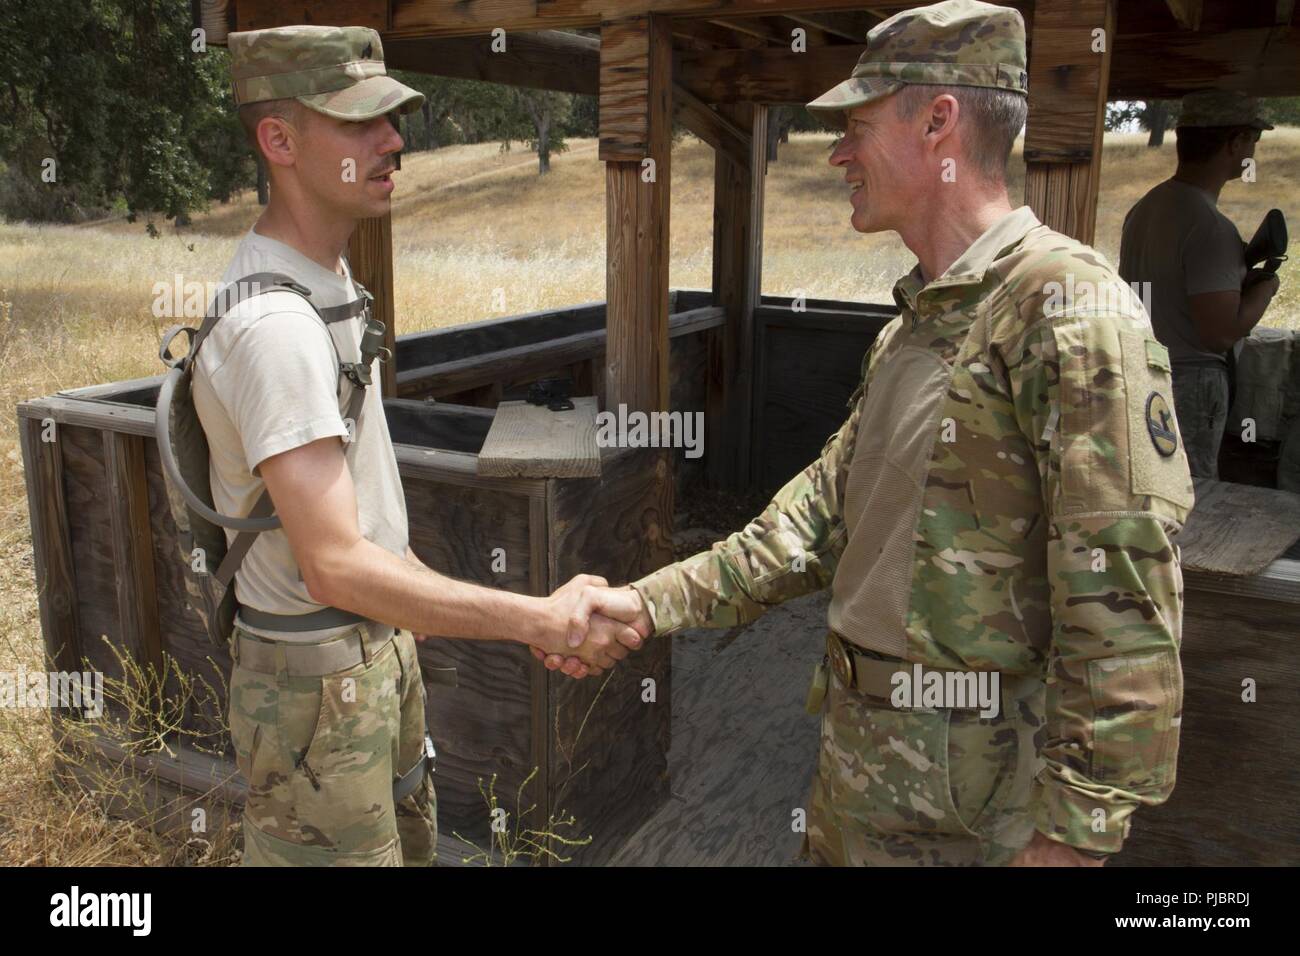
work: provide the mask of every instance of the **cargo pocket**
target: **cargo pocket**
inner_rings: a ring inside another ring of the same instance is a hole
[[[291,678],[289,687],[282,692],[279,725],[293,812],[292,826],[277,829],[272,835],[339,853],[370,853],[388,844],[396,835],[393,810],[391,745],[398,728],[398,663],[391,640],[368,661],[322,678]]]
[[[1094,782],[1138,793],[1173,785],[1182,705],[1182,682],[1176,651],[1162,651],[1146,655],[1088,661],[1088,676],[1093,711],[1091,777]]]
[[[427,725],[425,706],[426,696],[413,637],[406,631],[398,631],[394,639],[399,670],[399,718],[398,733],[394,736],[391,746],[393,766],[397,777],[403,776],[424,760],[424,750]],[[428,787],[421,787],[418,794]]]
[[[842,831],[847,864],[906,863],[973,865],[981,860],[979,836],[963,820],[952,798],[949,749],[950,710],[898,710],[846,688],[835,678],[831,686],[823,736],[824,783]],[[989,800],[977,801],[982,808]]]
[[[399,842],[395,836],[379,847],[357,850],[344,850],[328,847],[287,841],[249,824],[246,819],[244,828],[245,844],[242,866],[305,867],[350,866],[361,867],[401,866]]]

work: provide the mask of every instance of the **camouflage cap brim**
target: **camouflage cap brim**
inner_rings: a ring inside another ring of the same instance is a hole
[[[894,93],[905,84],[900,81],[883,77],[854,77],[842,82],[815,100],[807,104],[807,109],[821,115],[823,119],[840,126],[844,125],[843,113],[856,107],[861,106]]]
[[[299,96],[298,101],[316,111],[340,120],[351,121],[364,121],[386,114],[394,110],[407,114],[420,107],[425,99],[424,95],[387,75],[376,75],[339,90],[323,93]]]

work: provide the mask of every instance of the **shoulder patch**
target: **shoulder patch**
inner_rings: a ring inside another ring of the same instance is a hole
[[[1145,405],[1147,430],[1158,453],[1165,458],[1175,454],[1178,448],[1178,438],[1174,424],[1173,415],[1165,398],[1159,391],[1152,390],[1147,397]]]

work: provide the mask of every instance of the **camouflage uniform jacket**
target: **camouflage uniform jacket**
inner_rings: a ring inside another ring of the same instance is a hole
[[[1183,682],[1178,656],[1183,600],[1179,557],[1169,538],[1182,526],[1193,499],[1187,463],[1171,417],[1168,359],[1141,305],[1098,252],[1042,226],[1026,206],[998,220],[942,277],[925,285],[918,266],[893,291],[902,313],[881,332],[865,359],[863,383],[850,401],[852,414],[814,462],[789,482],[748,527],[702,553],[636,581],[660,635],[693,626],[730,626],[750,622],[779,602],[832,585],[831,627],[851,641],[927,666],[1044,676],[1047,683],[1047,728],[1032,805],[1038,830],[1079,848],[1118,851],[1136,805],[1161,803],[1174,787]],[[912,409],[924,389],[937,394],[919,430]],[[893,500],[910,478],[916,508]],[[891,370],[910,364],[924,371],[901,378]],[[890,482],[912,459],[921,471]],[[925,372],[924,359],[947,372]]]

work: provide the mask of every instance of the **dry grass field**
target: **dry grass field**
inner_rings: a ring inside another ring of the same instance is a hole
[[[17,402],[67,388],[157,374],[157,342],[170,321],[153,318],[150,307],[156,282],[217,280],[240,237],[258,217],[255,195],[246,194],[195,219],[192,227],[150,239],[140,224],[113,221],[72,228],[0,223],[0,511],[0,671],[43,670],[26,501],[14,413]],[[488,144],[454,147],[404,158],[393,207],[398,333],[493,317],[494,290],[504,291],[506,315],[604,298],[604,181],[593,140],[580,140],[552,160],[552,174],[541,180],[532,154]],[[763,291],[888,302],[893,283],[914,261],[893,234],[864,237],[850,229],[843,175],[827,166],[829,135],[795,135],[768,173]],[[0,864],[141,864],[230,861],[224,842],[180,848],[162,843],[140,828],[105,819],[86,801],[51,786],[52,747],[45,712],[0,708]],[[704,289],[711,282],[712,150],[689,136],[672,153],[672,285]],[[1096,245],[1115,262],[1124,213],[1142,194],[1174,170],[1173,136],[1160,151],[1145,149],[1145,134],[1107,136]],[[1258,182],[1228,185],[1220,205],[1247,237],[1272,205],[1300,219],[1300,129],[1267,132],[1258,149]],[[1265,324],[1300,329],[1300,295],[1289,263]],[[1011,194],[1017,201],[1023,189],[1023,163],[1016,157]]]

